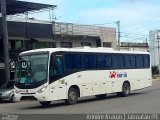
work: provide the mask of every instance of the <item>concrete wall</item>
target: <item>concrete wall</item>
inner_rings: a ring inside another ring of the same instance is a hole
[[[91,42],[93,46],[91,47],[97,47],[96,44],[97,41],[96,40],[100,39],[101,41],[101,46],[103,46],[103,42],[109,42],[111,43],[111,47],[115,49],[117,48],[116,41],[116,29],[114,28],[98,26],[86,25],[76,24],[68,23],[57,22],[53,23],[53,30],[55,35],[59,35],[62,36],[61,41],[70,41],[74,43],[73,47],[80,47],[80,42],[83,41],[87,42]],[[55,37],[55,40],[58,41],[60,40],[56,39],[59,37]],[[59,46],[58,44],[57,42],[57,46]],[[62,37],[66,36],[65,37],[65,38]],[[70,37],[71,36],[73,37]]]
[[[72,43],[72,47],[81,47],[81,42],[87,42],[91,43],[91,47],[97,47],[96,43],[96,39],[98,38],[92,38],[88,37],[84,38],[86,37],[80,37],[76,36],[78,37],[64,36],[66,37],[62,36],[56,36],[55,40],[56,38],[56,47],[61,47],[60,44],[60,42],[71,42]]]
[[[140,51],[145,52],[149,51],[149,47],[148,43],[144,43],[132,42],[121,42],[120,50],[123,51]]]
[[[111,46],[112,48],[117,49],[116,36],[116,29],[114,28],[104,27],[100,27],[100,33],[101,45],[103,45],[103,42],[111,42],[112,43]]]

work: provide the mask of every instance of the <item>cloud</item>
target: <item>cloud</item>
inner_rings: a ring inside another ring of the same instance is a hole
[[[118,20],[120,20],[121,24],[120,24],[122,32],[133,33],[148,34],[149,30],[155,29],[156,28],[160,26],[160,6],[159,8],[160,1],[158,0],[40,0],[36,2],[43,3],[57,5],[57,9],[54,11],[55,15],[58,19],[57,21],[67,22],[71,23],[90,24],[100,24],[114,22]],[[48,17],[48,13],[47,13],[43,15],[38,15],[43,19]],[[106,24],[106,26],[116,27],[116,24]],[[27,0],[25,1],[30,1],[35,2],[35,0]]]
[[[121,22],[122,29],[127,30],[127,26],[128,28],[132,25],[136,23],[138,27],[138,23],[141,24],[145,21],[147,23],[153,22],[159,20],[160,20],[160,9],[159,5],[154,5],[156,4],[151,5],[150,3],[144,2],[144,0],[124,0],[129,2],[124,2],[120,4],[110,7],[99,8],[95,9],[90,9],[84,10],[78,13],[76,17],[77,21],[78,23],[78,21],[83,24],[83,23],[92,24],[106,23],[109,22],[120,20]],[[133,4],[130,3],[134,1],[135,2],[137,1],[137,3]]]

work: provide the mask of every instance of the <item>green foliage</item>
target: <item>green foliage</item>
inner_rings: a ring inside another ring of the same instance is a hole
[[[158,66],[152,66],[152,75],[160,74],[159,73],[159,71]]]

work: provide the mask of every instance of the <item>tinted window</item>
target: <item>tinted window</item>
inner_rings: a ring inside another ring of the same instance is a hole
[[[63,69],[63,62],[62,57],[58,56],[54,55],[56,56],[52,55],[51,58],[50,63],[50,67],[49,71],[50,75],[50,81],[51,81],[58,77],[62,76],[64,72]]]
[[[66,69],[81,69],[82,67],[81,59],[81,55],[79,54],[66,54],[65,57],[65,63]]]
[[[149,55],[145,55],[143,56],[144,62],[144,66],[145,68],[149,68],[150,66],[150,59]]]
[[[134,55],[131,55],[130,58],[130,68],[136,68],[136,59]]]
[[[143,56],[141,55],[136,55],[136,67],[139,68],[143,68]]]
[[[111,68],[112,66],[112,56],[110,55],[106,55],[105,59],[105,63],[107,68]]]
[[[124,60],[123,55],[116,55],[116,54],[112,56],[113,62],[113,68],[116,69],[123,69],[124,67]]]
[[[134,55],[126,55],[124,56],[125,62],[125,68],[131,69],[136,67],[136,59]]]
[[[127,55],[124,57],[125,61],[125,68],[131,68],[131,56]]]
[[[84,69],[96,69],[97,66],[96,61],[96,55],[94,54],[84,54],[83,57],[83,65]]]
[[[65,57],[65,65],[66,69],[72,69],[73,62],[72,61],[72,55],[70,54],[66,54]]]
[[[105,63],[105,55],[98,55],[98,65],[100,69],[106,68]]]
[[[112,67],[112,59],[111,55],[110,55],[100,54],[102,55],[98,55],[98,64],[100,69],[108,68],[108,69]]]

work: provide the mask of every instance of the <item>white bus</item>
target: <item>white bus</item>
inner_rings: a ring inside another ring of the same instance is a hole
[[[32,50],[20,53],[18,60],[16,69],[15,82],[15,97],[17,101],[21,100],[34,99],[38,100],[42,106],[46,106],[50,105],[50,102],[56,100],[65,100],[66,103],[71,104],[75,104],[80,97],[89,96],[96,96],[97,98],[101,98],[105,97],[109,93],[116,93],[122,96],[128,96],[132,90],[137,90],[152,86],[151,71],[150,60],[150,56],[148,52],[140,52],[114,51],[113,49],[105,48],[93,48],[85,47],[83,48],[52,48]]]

